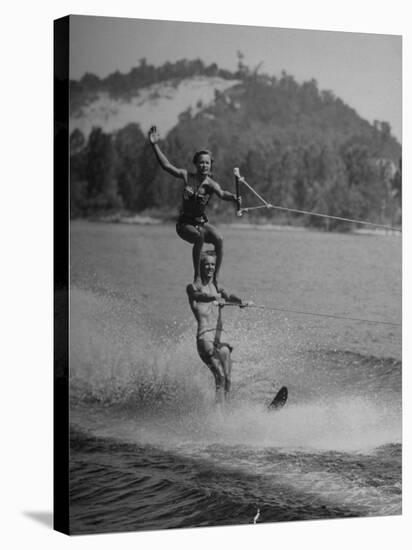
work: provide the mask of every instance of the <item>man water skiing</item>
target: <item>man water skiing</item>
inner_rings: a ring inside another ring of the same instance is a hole
[[[197,322],[197,350],[200,357],[213,374],[215,380],[216,394],[216,403],[221,404],[227,399],[231,383],[231,369],[232,365],[231,356],[233,348],[230,344],[221,341],[223,329],[222,310],[225,304],[234,304],[244,307],[251,305],[251,302],[244,302],[239,298],[233,295],[229,295],[222,289],[218,290],[214,281],[214,277],[216,266],[216,260],[213,252],[207,251],[201,254],[200,263],[200,272],[201,280],[200,285],[189,284],[186,289],[190,305]]]

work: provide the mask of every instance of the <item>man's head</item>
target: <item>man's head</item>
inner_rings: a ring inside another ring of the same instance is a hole
[[[216,266],[216,259],[214,251],[205,251],[201,253],[200,264],[200,269],[202,277],[207,278],[212,278],[214,274]]]

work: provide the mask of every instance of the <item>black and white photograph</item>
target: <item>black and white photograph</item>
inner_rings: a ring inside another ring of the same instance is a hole
[[[272,547],[325,550],[409,548],[411,538],[409,325],[410,231],[408,174],[410,154],[410,34],[407,5],[400,0],[333,3],[322,0],[269,3],[176,2],[136,3],[129,0],[100,3],[93,0],[30,3],[24,0],[5,5],[1,37],[3,130],[2,291],[2,465],[1,493],[2,540],[5,547],[130,549],[138,547],[190,549]]]
[[[55,182],[55,194],[69,192],[67,364],[57,352],[55,376],[59,384],[67,384],[69,436],[67,533],[86,534],[401,515],[402,508],[402,39],[399,35],[343,32],[73,15],[55,24],[55,44],[64,20],[68,53],[68,180]],[[65,296],[56,291],[57,314]],[[57,75],[55,87],[64,86]]]
[[[2,238],[1,303],[2,429],[1,490],[2,546],[9,548],[78,549],[149,548],[194,549],[285,547],[289,550],[408,549],[411,541],[410,313],[410,141],[411,36],[408,3],[401,0],[252,2],[151,2],[78,0],[34,3],[21,0],[4,5],[2,16]]]

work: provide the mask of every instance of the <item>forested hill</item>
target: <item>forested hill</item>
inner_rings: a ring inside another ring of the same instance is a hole
[[[222,71],[215,63],[207,67],[200,60],[169,63],[157,68],[142,60],[139,66],[126,74],[115,73],[103,80],[91,74],[71,83],[71,215],[86,215],[95,211],[119,209],[138,212],[149,208],[172,212],[177,210],[181,185],[159,169],[146,138],[147,127],[152,123],[158,125],[164,140],[161,146],[171,161],[177,166],[189,168],[194,150],[207,146],[214,154],[214,177],[226,188],[233,186],[233,166],[239,167],[241,172],[268,201],[288,207],[388,223],[400,223],[401,146],[391,134],[390,124],[383,121],[367,122],[357,112],[330,91],[320,90],[315,80],[299,83],[284,71],[280,77],[267,76],[251,70],[240,61],[237,72]],[[210,207],[223,213],[228,205],[216,199]],[[316,219],[309,217],[304,223],[317,224]]]

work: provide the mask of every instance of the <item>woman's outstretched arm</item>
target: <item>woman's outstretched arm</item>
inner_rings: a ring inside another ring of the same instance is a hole
[[[222,200],[224,201],[233,202],[237,203],[239,208],[240,208],[241,204],[240,199],[235,194],[228,191],[223,190],[220,185],[216,182],[214,182],[213,189],[214,193]]]
[[[152,126],[148,133],[148,137],[160,166],[167,172],[173,176],[177,178],[185,179],[187,172],[185,169],[180,169],[171,164],[158,145],[159,137],[156,126]]]

